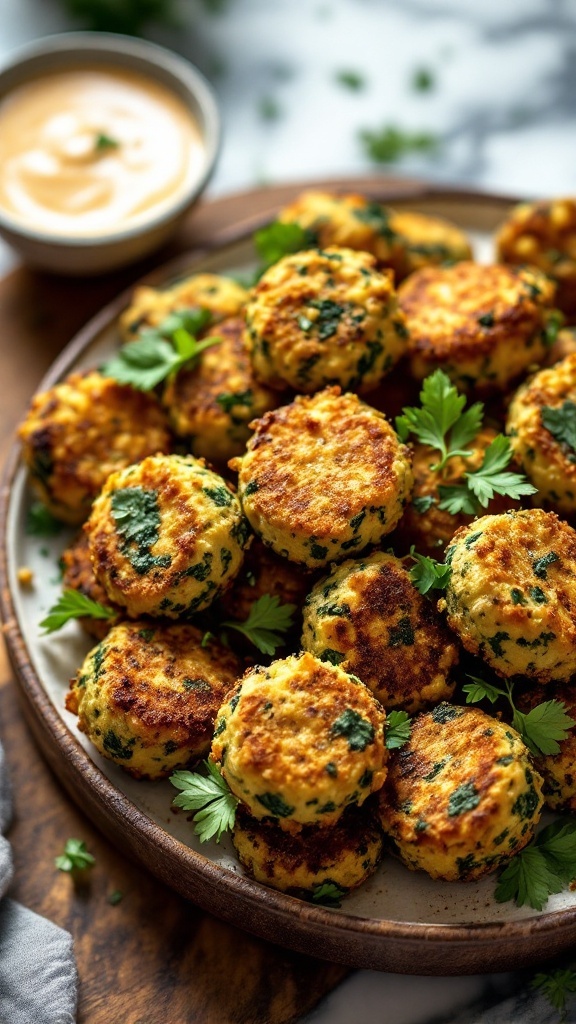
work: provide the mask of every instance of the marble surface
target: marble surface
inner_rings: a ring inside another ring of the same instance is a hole
[[[147,36],[186,55],[204,72],[216,89],[223,117],[224,139],[220,161],[209,190],[212,196],[265,183],[388,170],[439,181],[525,196],[570,193],[576,189],[576,107],[573,99],[576,86],[576,2],[568,0],[400,0],[180,0],[181,27],[176,30],[151,29]],[[395,1024],[477,1024],[485,1019],[510,1024],[559,1019],[544,1003],[527,996],[527,977],[510,975],[467,978],[412,978],[357,971],[306,1020],[306,1024],[345,1024],[363,1018]],[[39,36],[84,26],[67,19],[58,0],[0,0],[0,60],[6,60],[19,45]],[[388,127],[434,136],[434,151],[408,154],[392,165],[374,163],[361,140],[362,131],[376,132]],[[18,262],[8,247],[0,243],[0,274]],[[486,1010],[514,990],[521,992],[520,999],[502,1003],[500,1010]]]

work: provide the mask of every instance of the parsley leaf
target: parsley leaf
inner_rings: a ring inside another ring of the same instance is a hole
[[[100,133],[96,135],[94,143],[94,148],[96,152],[101,152],[119,148],[119,142],[115,139],[103,133]]]
[[[341,906],[341,899],[348,894],[348,890],[343,888],[332,882],[325,882],[315,885],[312,891],[312,902],[321,905],[336,909]]]
[[[390,750],[399,748],[409,741],[411,733],[411,719],[405,711],[392,710],[387,714],[385,726],[385,746]]]
[[[412,80],[412,86],[414,90],[421,92],[427,92],[433,89],[435,85],[435,81],[434,74],[428,69],[423,67],[418,69],[413,73]]]
[[[84,841],[74,838],[69,838],[66,842],[63,854],[55,858],[55,865],[57,869],[63,872],[72,872],[76,870],[83,870],[93,866],[95,862],[94,856],[88,852]]]
[[[549,972],[541,972],[537,973],[531,983],[533,988],[542,992],[552,1006],[561,1012],[561,1021],[566,1021],[566,1012],[568,996],[576,992],[576,970],[569,968],[560,968]]]
[[[25,528],[27,536],[48,537],[55,536],[61,532],[63,525],[42,502],[34,502],[31,506],[27,515]]]
[[[427,154],[436,152],[439,147],[439,139],[431,133],[423,132],[408,132],[392,125],[388,125],[379,130],[362,129],[359,134],[360,141],[368,158],[377,163],[387,163],[396,162],[408,154],[416,152]]]
[[[428,445],[437,450],[441,456],[440,462],[431,469],[438,471],[442,470],[449,459],[457,455],[465,457],[472,454],[466,447],[477,435],[481,427],[484,409],[483,403],[477,402],[463,413],[467,398],[458,392],[446,374],[441,370],[437,370],[424,380],[420,394],[421,408],[413,407],[404,407],[401,416],[396,418],[396,430],[403,441],[407,440],[410,433],[414,434],[420,443]]]
[[[194,810],[195,833],[199,836],[201,842],[205,842],[215,837],[215,841],[219,843],[223,833],[233,827],[239,800],[233,795],[218,768],[213,762],[208,760],[203,763],[209,775],[205,776],[188,771],[177,771],[170,776],[170,781],[174,787],[181,791],[173,800],[174,805],[188,811]]]
[[[298,223],[275,221],[255,232],[253,236],[253,241],[257,252],[265,267],[269,267],[280,260],[283,256],[309,248],[315,244],[316,240],[310,231],[303,228]]]
[[[537,910],[541,910],[551,894],[558,893],[576,877],[576,821],[566,822],[559,820],[542,831],[522,850],[509,863],[500,874],[494,898],[499,902],[505,902],[513,899],[519,907],[526,904]]]
[[[448,584],[451,574],[451,566],[437,561],[431,557],[418,554],[412,545],[409,556],[417,563],[409,571],[410,579],[418,591],[423,595],[434,589],[444,590]]]
[[[569,730],[576,725],[576,721],[569,716],[564,703],[554,699],[540,703],[525,714],[516,708],[513,697],[514,683],[505,679],[503,687],[490,684],[478,677],[469,675],[472,682],[463,687],[467,703],[477,703],[486,697],[493,705],[499,697],[506,698],[513,712],[512,725],[519,733],[523,741],[533,754],[557,754],[560,750],[559,743],[567,738]]]
[[[338,84],[354,92],[360,91],[365,88],[366,82],[364,76],[359,72],[351,70],[342,70],[337,73],[335,77]]]
[[[268,655],[273,655],[277,647],[281,646],[284,641],[284,635],[293,624],[293,614],[296,609],[296,605],[287,603],[281,604],[279,597],[268,594],[264,594],[251,605],[249,614],[245,621],[227,620],[221,624],[223,628],[231,628],[241,633],[256,646],[261,653]]]
[[[485,451],[482,463],[478,469],[464,473],[464,484],[451,486],[439,485],[438,489],[440,497],[439,508],[446,510],[454,515],[461,513],[476,515],[482,508],[486,508],[496,493],[517,500],[523,496],[536,493],[537,488],[528,482],[523,474],[503,471],[512,457],[510,439],[501,434],[496,436]]]
[[[542,424],[560,444],[566,446],[573,455],[568,457],[570,462],[576,461],[576,407],[576,403],[566,399],[560,407],[554,407],[544,406],[541,411]]]
[[[96,619],[111,619],[117,614],[115,610],[92,600],[82,593],[73,589],[66,589],[58,600],[49,610],[48,614],[39,624],[47,635],[60,629],[69,621],[87,616]]]
[[[146,329],[141,332],[137,341],[124,344],[119,353],[102,366],[103,374],[123,384],[128,384],[139,390],[150,391],[163,381],[172,378],[184,367],[193,368],[202,352],[206,349],[220,343],[222,338],[213,336],[198,341],[194,335],[209,324],[212,315],[206,310],[184,310],[170,314],[156,329]]]

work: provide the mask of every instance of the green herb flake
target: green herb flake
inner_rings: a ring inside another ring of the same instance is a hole
[[[541,411],[542,424],[563,448],[571,462],[576,461],[576,403],[570,400],[565,400],[561,406],[557,407],[544,406]]]
[[[99,133],[95,136],[94,145],[95,151],[99,153],[119,148],[120,144],[119,141],[104,133]]]
[[[375,163],[393,163],[412,153],[417,153],[427,155],[435,154],[439,148],[439,140],[437,136],[427,132],[411,132],[405,131],[393,125],[387,125],[378,130],[364,129],[360,131],[359,138],[366,156]]]
[[[374,742],[375,732],[373,725],[353,709],[347,708],[332,725],[330,731],[332,736],[344,736],[348,741],[348,746],[351,751],[362,751],[369,745]]]
[[[336,909],[341,906],[341,899],[347,895],[348,890],[328,881],[314,886],[311,897],[313,903]]]
[[[124,896],[123,892],[120,890],[114,890],[108,895],[107,899],[107,903],[112,906],[117,906],[122,900]]]
[[[159,567],[166,568],[171,564],[171,555],[153,556],[149,550],[158,542],[160,529],[160,516],[157,490],[146,490],[139,486],[119,489],[113,492],[111,498],[111,510],[117,531],[122,540],[121,549],[139,575],[144,575],[153,568]]]
[[[351,70],[341,70],[336,73],[335,79],[337,83],[350,91],[355,92],[363,90],[366,85],[365,77],[359,72]]]
[[[117,614],[115,610],[92,600],[79,591],[72,589],[66,589],[55,604],[50,608],[48,613],[39,625],[47,635],[60,629],[69,621],[85,617],[101,620],[111,619]]]
[[[69,838],[66,842],[63,854],[55,858],[55,867],[60,871],[70,873],[77,871],[82,871],[93,866],[95,862],[94,856],[88,852],[84,841],[74,838]]]
[[[560,560],[558,554],[552,551],[533,562],[533,569],[534,573],[538,578],[546,580],[547,578],[547,570],[549,566]]]
[[[50,511],[42,502],[34,502],[28,511],[26,519],[25,529],[27,536],[44,537],[52,537],[57,535],[61,532],[63,525]]]
[[[467,782],[458,787],[451,795],[448,804],[448,813],[450,817],[453,817],[474,809],[480,802],[480,795],[472,782]]]
[[[429,92],[433,90],[436,84],[434,74],[429,68],[422,67],[415,70],[413,74],[411,83],[414,90],[420,92]]]
[[[392,710],[387,713],[385,728],[385,744],[388,750],[397,749],[403,746],[409,741],[411,733],[411,719],[405,711]]]
[[[266,792],[262,794],[256,794],[256,799],[273,817],[282,818],[288,817],[294,812],[295,808],[284,801],[283,797],[279,794]]]
[[[170,776],[170,783],[181,792],[173,800],[173,805],[188,811],[194,811],[195,834],[199,836],[200,842],[205,842],[213,838],[218,844],[223,833],[233,828],[239,801],[231,792],[217,765],[208,760],[203,763],[204,775],[198,772],[178,771]]]

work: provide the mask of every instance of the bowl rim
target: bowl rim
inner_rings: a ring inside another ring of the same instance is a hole
[[[214,171],[221,144],[221,118],[214,90],[203,74],[186,58],[168,48],[149,41],[117,33],[71,31],[53,34],[35,40],[20,47],[9,56],[8,60],[0,65],[0,103],[15,88],[42,75],[41,59],[57,52],[78,57],[80,65],[82,55],[106,54],[119,59],[113,61],[114,66],[125,67],[122,57],[134,58],[143,62],[153,71],[159,67],[171,80],[180,82],[195,98],[202,118],[196,118],[201,135],[204,151],[204,165],[201,174],[193,180],[179,200],[166,206],[155,216],[123,229],[96,235],[71,235],[39,231],[21,222],[0,207],[0,229],[44,247],[57,246],[69,249],[96,248],[129,240],[154,231],[185,212],[206,187]],[[20,68],[24,69],[30,65],[30,76],[3,91],[4,78]],[[162,79],[167,89],[177,92]],[[139,72],[145,77],[145,69]]]

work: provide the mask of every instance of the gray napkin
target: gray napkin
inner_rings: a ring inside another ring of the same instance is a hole
[[[0,1024],[73,1024],[76,1019],[77,989],[77,977],[71,935],[59,927],[5,897],[12,875],[12,861],[9,843],[2,834],[8,827],[11,816],[11,802],[9,785],[3,750],[0,743]]]

